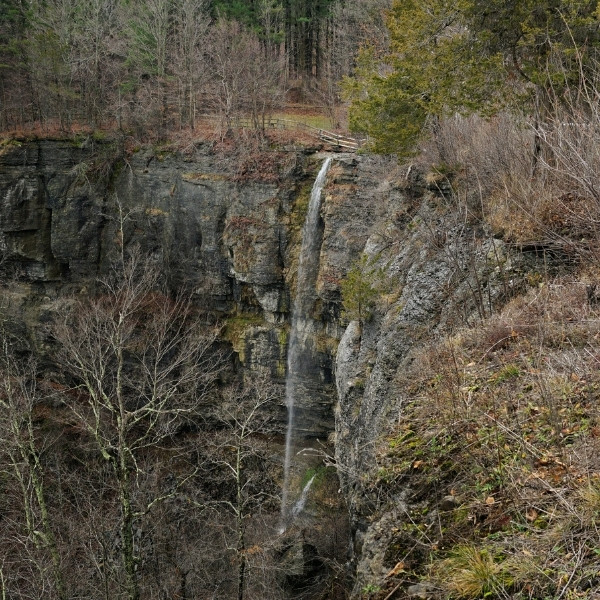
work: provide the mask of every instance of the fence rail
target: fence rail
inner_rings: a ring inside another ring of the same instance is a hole
[[[353,137],[343,135],[300,122],[288,119],[276,118],[271,118],[259,122],[258,125],[267,129],[274,129],[297,130],[302,131],[332,145],[354,151],[358,150],[361,146],[363,140]],[[257,124],[253,119],[245,117],[239,117],[232,120],[234,126],[242,128],[254,128]],[[220,120],[221,117],[214,115],[202,115],[200,118]]]

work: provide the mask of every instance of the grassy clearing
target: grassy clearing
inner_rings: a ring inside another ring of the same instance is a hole
[[[155,146],[160,143],[167,151],[191,152],[198,143],[202,142],[216,144],[217,150],[232,151],[242,142],[247,143],[249,139],[254,142],[254,137],[274,146],[296,143],[301,146],[309,146],[315,143],[315,138],[300,130],[284,130],[268,129],[264,132],[256,131],[249,127],[234,131],[235,140],[228,140],[232,133],[228,131],[224,120],[216,114],[210,117],[198,116],[194,129],[187,127],[180,127],[176,130],[165,132],[159,137],[157,131],[145,130],[143,134],[129,130],[120,130],[115,122],[105,122],[97,130],[78,123],[73,123],[66,129],[58,122],[48,121],[43,124],[33,123],[27,127],[3,132],[0,141],[0,151],[8,144],[21,140],[27,141],[45,139],[70,141],[79,144],[88,138],[98,142],[116,136],[123,139],[130,149],[148,145]],[[320,108],[307,105],[285,108],[272,115],[272,119],[281,119],[321,129],[332,130],[333,126],[331,119]],[[232,149],[227,146],[231,142]]]
[[[318,112],[297,112],[289,110],[291,111],[278,112],[273,115],[273,119],[282,119],[311,126],[320,129],[332,129],[332,124],[331,119],[327,116],[323,114],[319,114]]]

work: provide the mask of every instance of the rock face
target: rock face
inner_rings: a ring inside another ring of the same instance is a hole
[[[405,176],[381,182],[380,190],[386,197],[386,213],[371,231],[364,249],[370,260],[367,274],[378,293],[370,318],[349,323],[341,339],[336,357],[336,381],[338,396],[336,419],[336,458],[342,486],[348,501],[353,529],[357,580],[353,597],[360,597],[360,590],[366,583],[383,580],[391,568],[384,560],[392,526],[400,527],[407,520],[410,509],[403,498],[395,498],[384,511],[366,482],[377,470],[374,441],[393,424],[402,410],[405,391],[400,379],[411,359],[411,351],[458,326],[476,322],[491,314],[492,309],[517,292],[528,266],[527,259],[520,255],[512,255],[502,241],[490,237],[469,220],[466,207],[453,206],[440,188],[429,189],[419,175],[409,171]]]
[[[282,172],[282,179],[294,172],[290,185],[251,183],[241,185],[231,173],[221,171],[215,158],[198,152],[193,158],[184,160],[169,153],[139,152],[115,164],[110,179],[99,177],[96,172],[99,150],[78,147],[68,142],[38,142],[6,147],[0,157],[0,191],[2,202],[0,225],[5,262],[23,279],[45,282],[59,280],[66,284],[90,281],[107,269],[110,261],[123,245],[138,245],[144,254],[168,268],[168,275],[176,285],[184,284],[199,295],[205,296],[210,309],[223,311],[256,309],[262,311],[270,321],[282,320],[288,304],[283,273],[287,240],[287,227],[294,200],[294,187],[312,174],[304,171],[305,164],[289,165],[290,173]]]
[[[225,335],[245,370],[270,373],[280,383],[285,376],[290,306],[294,290],[301,230],[312,183],[323,158],[292,153],[282,157],[278,183],[241,181],[204,146],[188,157],[144,150],[115,160],[104,146],[42,141],[5,146],[0,153],[0,243],[2,270],[16,281],[4,293],[4,303],[10,305],[17,331],[43,344],[37,331],[57,297],[66,292],[84,293],[104,273],[124,246],[138,245],[142,254],[161,267],[172,288],[186,287],[201,307],[225,319]],[[441,332],[489,314],[490,308],[515,292],[526,268],[523,259],[512,255],[501,241],[492,239],[468,220],[468,207],[453,206],[443,185],[431,189],[415,170],[399,171],[392,160],[337,154],[327,177],[319,222],[321,241],[313,318],[317,325],[312,335],[316,369],[303,388],[320,391],[301,432],[307,437],[326,437],[332,430],[335,404],[335,454],[343,492],[350,508],[357,579],[355,598],[360,596],[361,583],[385,577],[384,541],[392,521],[400,518],[405,499],[397,498],[395,513],[378,514],[364,477],[376,467],[374,440],[402,409],[403,390],[397,379],[410,360],[411,350]],[[351,322],[341,309],[341,283],[363,252],[368,257],[364,276],[377,294],[368,316]]]
[[[226,320],[225,334],[245,369],[269,373],[281,382],[285,375],[290,310],[307,198],[323,157],[296,153],[280,153],[278,181],[240,181],[236,171],[202,145],[190,156],[146,150],[127,155],[111,144],[87,141],[81,145],[68,141],[38,141],[4,146],[0,155],[0,248],[2,252],[1,270],[12,282],[4,300],[11,303],[16,328],[41,345],[40,316],[51,310],[52,302],[63,293],[92,291],[98,277],[106,273],[123,248],[137,246],[144,257],[159,266],[172,289],[187,289],[200,307]],[[324,438],[332,431],[335,391],[333,367],[337,342],[343,331],[339,323],[339,281],[363,247],[370,227],[381,215],[381,205],[374,205],[371,192],[356,194],[357,180],[364,177],[366,191],[375,186],[367,174],[361,174],[355,158],[339,155],[328,178],[319,226],[322,239],[317,289],[312,316],[317,324],[313,336],[316,370],[303,384],[306,390],[319,390],[318,400],[312,403],[301,434]]]
[[[296,596],[308,590],[325,571],[325,566],[322,560],[319,556],[315,547],[303,541],[299,541],[280,550],[279,564],[281,568],[281,583],[285,589],[287,589],[292,596]]]
[[[1,269],[13,282],[4,297],[15,306],[14,314],[29,314],[22,326],[34,340],[39,323],[33,313],[44,312],[55,298],[64,293],[91,290],[99,277],[106,273],[123,248],[138,247],[141,254],[160,268],[169,287],[189,290],[200,308],[226,320],[226,330],[241,362],[250,369],[265,371],[281,379],[285,370],[286,320],[290,302],[286,276],[294,249],[291,224],[299,189],[311,180],[316,165],[303,154],[290,154],[281,162],[280,183],[238,182],[235,172],[221,167],[220,161],[203,146],[190,158],[145,150],[126,156],[105,143],[79,146],[70,142],[42,141],[5,146],[0,157],[0,229]],[[324,418],[332,426],[331,409]]]

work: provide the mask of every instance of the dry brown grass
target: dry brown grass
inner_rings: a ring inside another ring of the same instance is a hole
[[[249,128],[236,128],[229,131],[223,120],[215,117],[200,116],[196,121],[195,127],[179,127],[161,133],[151,129],[135,131],[128,128],[120,130],[116,122],[106,122],[99,125],[95,129],[84,123],[72,122],[66,128],[57,120],[48,120],[42,123],[37,122],[0,132],[0,139],[9,140],[36,140],[40,139],[61,140],[95,135],[104,138],[123,137],[131,149],[144,145],[160,143],[162,148],[187,154],[193,152],[196,146],[201,143],[213,144],[218,152],[234,153],[240,143],[247,144],[248,140],[259,141],[264,148],[297,147],[302,148],[322,145],[318,139],[299,129],[266,129],[262,131]],[[304,122],[323,117],[321,109],[308,106],[294,107],[281,113],[280,118],[288,118],[298,122]]]
[[[390,561],[404,561],[414,578],[435,581],[440,598],[534,598],[585,597],[590,590],[599,590],[598,551],[600,537],[600,309],[589,302],[586,282],[574,276],[533,284],[527,292],[477,328],[468,328],[415,353],[409,370],[399,375],[397,383],[407,397],[399,422],[379,441],[379,473],[372,483],[382,497],[393,496],[401,489],[411,489],[411,519],[398,528],[410,532],[411,545],[400,540],[390,553]]]
[[[595,91],[587,109],[576,110],[558,103],[541,125],[514,114],[501,114],[487,120],[477,116],[463,117],[457,116],[441,121],[430,138],[424,145],[421,160],[434,173],[451,173],[455,199],[485,223],[494,234],[516,244],[533,244],[565,253],[565,260],[597,260],[600,250],[600,113],[596,101],[598,95]]]

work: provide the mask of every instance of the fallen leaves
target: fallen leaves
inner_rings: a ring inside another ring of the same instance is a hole
[[[385,577],[387,578],[395,576],[403,572],[406,572],[404,568],[405,564],[403,561],[399,561],[387,574]]]

